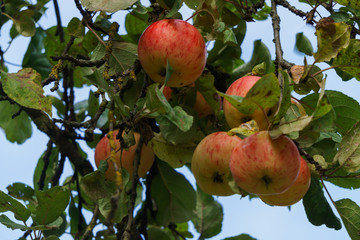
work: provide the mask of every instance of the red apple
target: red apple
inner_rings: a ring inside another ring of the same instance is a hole
[[[135,153],[140,136],[140,133],[134,133],[136,144],[132,146],[127,149],[123,149],[121,156],[120,143],[116,136],[118,134],[118,130],[114,130],[113,135],[114,140],[116,147],[116,153],[115,157],[117,166],[120,167],[120,166],[127,170],[132,177],[133,171],[133,162],[135,157]],[[109,159],[111,153],[111,149],[109,139],[107,136],[104,136],[97,145],[95,149],[95,163],[98,168],[101,160],[108,160],[108,168],[105,173],[105,177],[110,180],[116,180],[116,174],[114,165]],[[143,144],[141,151],[140,160],[140,164],[138,169],[138,173],[139,177],[144,177],[151,167],[154,161],[155,157],[152,148],[148,147],[147,145]]]
[[[202,74],[206,61],[206,48],[204,40],[199,31],[192,25],[183,20],[175,19],[163,19],[152,24],[144,31],[139,40],[138,45],[138,56],[143,69],[152,80],[163,84],[165,80],[167,62],[168,60],[173,70],[173,71],[167,86],[174,87],[179,87],[188,85],[194,82]]]
[[[205,137],[197,146],[193,154],[191,165],[191,168],[198,185],[205,193],[213,195],[226,196],[234,194],[234,192],[228,184],[228,179],[230,174],[229,163],[230,155],[234,146],[241,142],[240,138],[236,136],[231,136],[224,132],[215,132]]]
[[[300,161],[301,157],[296,146],[292,140],[286,136],[283,135],[275,139],[271,139],[268,131],[260,131],[244,139],[234,147],[230,157],[230,169],[235,182],[240,188],[250,193],[257,194],[278,194],[283,192],[289,188],[295,181],[298,175],[300,168]]]
[[[258,125],[260,130],[267,130],[269,126],[266,115],[264,115],[269,113],[269,109],[265,109],[265,113],[262,109],[255,110],[252,114],[248,115],[244,114],[240,112],[230,103],[224,99],[223,105],[224,113],[226,121],[231,128],[236,128],[241,124],[251,120],[255,120]],[[229,87],[226,92],[227,95],[234,95],[244,97],[260,78],[261,77],[255,76],[246,76],[241,78],[240,78],[233,82]]]
[[[311,173],[306,161],[302,158],[301,157],[301,161],[300,170],[298,176],[293,184],[284,192],[279,194],[267,195],[258,195],[261,200],[266,203],[271,205],[280,206],[289,206],[294,204],[298,202],[304,197],[308,190],[310,186],[311,180]]]

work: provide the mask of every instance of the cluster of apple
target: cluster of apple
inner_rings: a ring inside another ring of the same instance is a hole
[[[223,100],[223,108],[226,121],[231,128],[235,128],[250,120],[255,120],[261,130],[243,139],[235,135],[231,135],[226,132],[215,132],[207,136],[197,145],[192,158],[191,168],[198,185],[203,191],[211,195],[228,196],[240,191],[255,194],[266,203],[273,205],[286,206],[291,205],[301,200],[309,188],[311,179],[310,171],[306,162],[300,155],[297,148],[291,139],[284,135],[272,140],[267,130],[269,126],[266,115],[272,114],[272,109],[267,109],[254,111],[250,116],[239,112],[229,101]],[[186,87],[194,87],[194,83],[202,73],[205,67],[206,59],[206,50],[205,43],[199,31],[192,25],[184,21],[176,19],[164,19],[151,24],[140,37],[138,45],[138,56],[143,69],[153,81],[164,84],[168,63],[172,68],[172,73],[162,92],[168,101],[171,97],[171,88]],[[226,91],[226,95],[235,95],[244,97],[261,77],[255,76],[245,76],[233,82]],[[115,157],[117,165],[125,168],[132,176],[133,170],[133,160],[137,144],[126,150],[118,151]],[[155,155],[149,146],[143,145],[138,176],[143,177],[153,164]],[[95,150],[95,162],[98,167],[101,160],[109,159],[111,152],[109,140],[106,135],[98,144]],[[197,92],[196,101],[194,107],[201,118],[214,112],[199,91]],[[115,174],[114,164],[109,164],[109,168],[106,173],[106,179],[115,180]],[[302,115],[306,115],[305,109],[293,98],[291,104],[295,104]],[[113,132],[115,148],[119,150],[120,144],[115,138],[117,132]],[[135,138],[138,143],[139,134],[135,133]],[[236,186],[231,185],[234,181]]]
[[[288,206],[300,201],[306,193],[310,185],[311,178],[310,171],[306,162],[300,155],[297,148],[291,139],[285,136],[281,136],[273,140],[266,130],[257,132],[243,139],[235,135],[230,135],[226,132],[215,132],[205,137],[198,145],[193,155],[192,162],[192,171],[199,187],[205,192],[213,195],[226,196],[234,194],[239,191],[258,195],[261,200],[271,205]],[[233,179],[237,187],[231,187],[229,183]]]

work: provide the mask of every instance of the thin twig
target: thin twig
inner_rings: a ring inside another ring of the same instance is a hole
[[[128,211],[128,221],[124,232],[122,236],[124,240],[131,240],[131,231],[133,227],[134,219],[134,211],[137,194],[136,189],[137,189],[138,181],[139,181],[138,170],[140,164],[141,148],[142,150],[143,141],[141,135],[140,136],[139,141],[135,153],[134,162],[134,166],[132,180],[132,185],[131,189],[129,206]]]

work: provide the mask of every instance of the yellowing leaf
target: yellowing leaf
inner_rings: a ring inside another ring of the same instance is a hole
[[[338,153],[335,156],[333,161],[335,162],[337,161],[348,173],[352,173],[357,172],[360,168],[360,122],[357,122],[349,132],[345,135],[343,137],[342,141],[341,141]]]
[[[360,9],[360,2],[357,0],[336,0],[336,2],[342,5],[351,7],[352,8],[356,9]]]
[[[44,91],[41,85],[41,75],[34,70],[30,68],[25,68],[15,73],[9,73],[1,72],[1,79],[4,92],[13,100],[20,105],[24,107],[41,110],[47,113],[51,116],[52,112],[52,105],[50,99],[43,95]]]
[[[81,3],[87,10],[92,11],[96,11],[115,12],[124,9],[128,8],[136,2],[136,0],[88,0],[81,0]]]
[[[318,22],[316,33],[318,42],[318,49],[314,56],[316,62],[330,61],[332,58],[336,57],[338,53],[342,48],[346,48],[350,41],[350,37],[351,27],[343,22],[335,23],[328,19],[325,18]]]
[[[334,60],[332,64],[333,66],[337,66],[342,70],[347,73],[353,76],[358,80],[360,81],[360,40],[356,39],[352,39],[349,44],[347,48],[342,49]]]

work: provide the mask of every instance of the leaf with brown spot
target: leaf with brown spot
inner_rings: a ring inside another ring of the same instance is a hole
[[[44,91],[41,85],[41,78],[40,74],[33,69],[29,68],[26,68],[21,70],[16,73],[9,73],[1,72],[1,77],[2,85],[3,89],[7,96],[23,107],[40,110],[45,112],[51,116],[52,114],[52,107],[51,100],[44,95]]]

